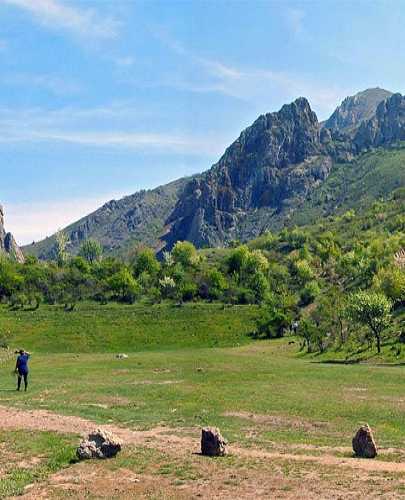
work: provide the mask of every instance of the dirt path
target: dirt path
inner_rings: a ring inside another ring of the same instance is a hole
[[[147,445],[159,450],[172,451],[182,454],[199,453],[199,429],[187,429],[187,436],[178,436],[179,430],[161,427],[146,431],[136,431],[110,424],[101,426],[91,421],[79,417],[62,415],[43,410],[22,410],[8,407],[0,406],[0,429],[24,429],[65,433],[85,434],[99,427],[109,430],[123,439],[125,443],[136,445]],[[270,452],[259,449],[241,448],[232,445],[229,452],[235,456],[260,459],[282,459],[288,461],[296,461],[318,463],[328,466],[348,467],[369,472],[376,471],[380,472],[405,473],[405,463],[390,462],[379,460],[367,460],[348,457],[338,457],[328,453],[317,455],[285,452]],[[335,450],[341,451],[342,447]]]

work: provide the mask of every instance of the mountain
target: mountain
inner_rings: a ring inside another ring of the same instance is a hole
[[[24,256],[21,250],[18,246],[12,234],[5,231],[4,224],[4,210],[1,204],[0,207],[0,254],[5,254],[19,262],[24,262]]]
[[[102,243],[105,254],[125,253],[131,246],[140,242],[158,248],[160,236],[165,232],[165,222],[168,215],[173,209],[179,197],[180,193],[189,179],[184,178],[152,190],[144,190],[119,200],[112,200],[105,204],[99,209],[64,229],[69,241],[69,251],[75,255],[84,240],[91,238]],[[24,253],[38,256],[42,259],[50,259],[55,257],[56,236],[54,235],[37,243],[24,247]]]
[[[190,240],[198,247],[207,246],[219,246],[230,240],[241,236],[238,231],[241,222],[249,211],[267,207],[279,213],[294,198],[304,197],[327,177],[332,165],[332,160],[325,152],[325,148],[322,144],[318,121],[307,100],[299,97],[293,104],[283,106],[279,112],[262,115],[252,125],[242,132],[238,139],[229,147],[217,164],[204,174],[191,180],[187,185],[175,208],[168,219],[170,229],[164,238],[169,248],[178,240]]]
[[[329,119],[321,124],[326,128],[342,132],[349,133],[356,129],[362,123],[373,117],[379,104],[393,94],[391,92],[377,87],[360,92],[353,96],[348,97],[344,99],[340,106],[338,106]]]
[[[371,89],[349,99],[362,103],[364,96],[368,96],[369,107],[352,114],[349,131],[345,131],[343,126],[328,128],[328,121],[320,125],[306,98],[300,98],[276,112],[262,115],[231,144],[217,163],[204,173],[180,180],[150,191],[143,191],[118,201],[113,200],[95,212],[66,228],[70,243],[70,251],[75,255],[84,239],[93,238],[101,242],[106,254],[125,254],[134,244],[143,243],[155,247],[157,251],[171,248],[177,240],[189,240],[198,247],[227,245],[231,240],[238,239],[244,241],[255,237],[265,230],[292,224],[304,223],[360,203],[371,203],[378,197],[388,195],[392,190],[405,184],[404,174],[405,154],[401,141],[405,140],[405,98],[398,94],[389,95],[377,105],[374,114],[368,119],[371,104],[388,93],[379,89]],[[42,258],[54,257],[55,236],[23,249]]]

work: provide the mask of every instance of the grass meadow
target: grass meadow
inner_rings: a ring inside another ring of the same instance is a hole
[[[270,341],[252,341],[248,334],[252,330],[255,307],[224,307],[214,305],[173,307],[169,306],[105,306],[84,305],[72,314],[59,309],[44,307],[33,313],[1,311],[0,329],[13,329],[13,343],[32,351],[29,393],[16,393],[12,375],[13,359],[2,363],[0,369],[0,404],[29,410],[44,409],[60,414],[82,416],[99,424],[112,423],[134,430],[145,430],[164,426],[170,429],[197,429],[206,425],[218,425],[230,444],[270,451],[312,449],[311,453],[323,453],[324,447],[329,447],[329,455],[350,457],[351,438],[360,424],[368,422],[374,431],[379,445],[387,450],[381,459],[396,462],[405,459],[404,392],[404,366],[380,363],[346,364],[324,362],[321,358],[304,356],[299,351],[298,342],[290,338]],[[16,472],[8,468],[0,477],[0,492],[21,493],[26,483],[41,481],[59,467],[68,466],[74,452],[74,438],[63,437],[63,453],[54,456],[54,434],[28,433],[25,448],[48,457],[37,472],[18,472],[23,475],[17,483],[13,478]],[[170,484],[174,488],[181,460],[166,458],[165,463],[173,477]],[[5,431],[0,436],[0,443],[18,443],[18,433]],[[126,460],[140,469],[140,461],[127,451]],[[151,462],[151,451],[137,450],[142,454]],[[116,359],[117,352],[129,354],[127,359]],[[223,467],[233,468],[235,463],[225,461]],[[188,477],[186,483],[195,481]]]

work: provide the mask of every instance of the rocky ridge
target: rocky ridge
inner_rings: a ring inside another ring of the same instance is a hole
[[[4,210],[2,205],[0,205],[0,254],[5,254],[19,262],[24,262],[24,256],[21,250],[17,244],[13,236],[10,232],[6,232],[4,225]]]
[[[345,98],[342,103],[338,106],[329,119],[322,123],[322,126],[328,129],[347,133],[351,133],[357,129],[362,123],[372,118],[376,111],[379,104],[393,94],[386,90],[377,87],[360,92],[353,96]]]
[[[300,98],[276,112],[262,115],[231,144],[217,163],[206,172],[150,191],[143,191],[118,201],[111,201],[89,216],[68,227],[66,232],[70,240],[70,249],[74,254],[86,238],[95,238],[103,244],[105,253],[122,253],[135,244],[142,243],[154,246],[157,250],[170,249],[177,240],[189,240],[198,247],[227,245],[233,239],[245,240],[256,236],[264,230],[272,227],[272,221],[277,221],[277,228],[287,223],[293,213],[325,183],[332,169],[339,168],[340,164],[354,164],[363,153],[378,147],[389,147],[405,139],[405,97],[379,89],[371,89],[346,99],[326,123],[319,123],[306,98]],[[42,258],[52,258],[53,237],[26,249],[28,253],[33,253]]]

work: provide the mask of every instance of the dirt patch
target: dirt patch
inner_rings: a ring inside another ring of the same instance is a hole
[[[128,385],[166,385],[179,384],[185,381],[181,380],[169,380],[159,381],[147,380],[143,380],[141,381],[137,381],[129,382]]]
[[[145,470],[138,474],[126,467],[112,470],[114,461],[94,461],[76,464],[54,475],[45,482],[30,486],[23,497],[27,500],[45,498],[141,498],[186,499],[195,498],[230,499],[236,496],[242,499],[265,498],[357,498],[374,497],[376,492],[389,498],[400,498],[405,488],[405,464],[378,460],[365,460],[336,456],[325,450],[320,454],[285,452],[278,450],[270,451],[254,448],[242,448],[230,443],[230,456],[223,459],[208,459],[199,455],[200,428],[174,429],[161,427],[146,431],[136,431],[112,425],[101,426],[115,433],[129,445],[126,449],[130,459],[141,447],[165,454],[168,460],[172,457],[172,467],[169,473],[156,470]],[[4,429],[15,429],[44,430],[75,434],[88,432],[98,426],[93,422],[79,417],[59,415],[43,410],[27,411],[0,406],[0,427]],[[189,461],[198,472],[195,478],[178,479],[176,475],[179,469]],[[265,416],[255,416],[262,422]]]
[[[308,421],[298,418],[276,415],[264,415],[245,412],[225,412],[222,416],[229,417],[235,417],[247,420],[260,425],[267,425],[271,427],[282,428],[290,428],[309,431],[313,431],[321,429],[326,429],[330,426],[327,422],[318,422]]]

